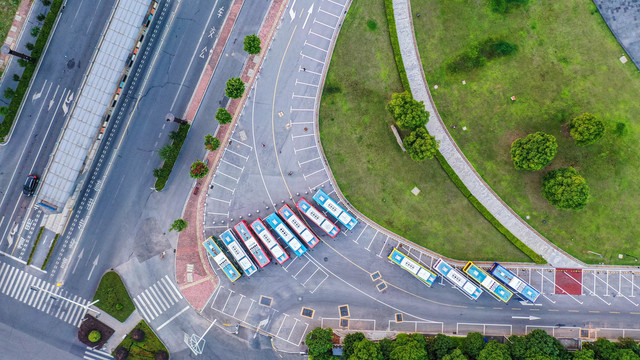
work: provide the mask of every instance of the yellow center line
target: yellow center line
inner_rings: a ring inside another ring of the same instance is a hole
[[[512,308],[512,310],[516,310],[517,311],[522,309],[520,308]]]
[[[578,310],[568,310],[568,312],[577,313],[580,311]]]
[[[611,311],[608,313],[615,314],[620,314],[620,312],[616,311]]]
[[[600,311],[589,311],[589,313],[600,313]]]
[[[540,311],[540,309],[535,309],[534,310],[533,308],[528,310],[532,311]]]
[[[555,309],[550,309],[547,311],[552,312],[559,312],[559,310]]]
[[[640,315],[640,312],[630,312],[630,314],[636,315]]]

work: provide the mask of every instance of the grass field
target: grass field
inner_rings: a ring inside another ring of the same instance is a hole
[[[0,40],[3,44],[11,27],[12,22],[19,5],[20,0],[0,0]]]
[[[135,307],[122,281],[116,272],[110,271],[105,274],[102,278],[94,296],[93,301],[100,300],[95,306],[101,309],[123,323],[135,309]]]
[[[557,1],[539,0],[501,15],[490,13],[487,0],[452,1],[448,0],[423,0],[412,2],[413,19],[423,65],[436,104],[445,123],[456,128],[450,130],[456,141],[481,175],[509,205],[543,235],[577,257],[588,262],[635,263],[634,258],[640,255],[640,229],[634,226],[640,214],[640,205],[638,201],[640,170],[639,164],[640,75],[632,62],[622,64],[618,59],[624,53],[590,0]],[[541,195],[541,179],[550,169],[573,166],[586,178],[592,193],[590,204],[582,211],[556,210]],[[510,144],[517,138],[540,129],[558,138],[558,154],[550,166],[538,172],[515,171],[509,153]],[[498,37],[519,45],[518,54],[489,62],[486,66],[467,73],[453,75],[445,71],[446,62],[475,43],[491,36]],[[562,125],[582,112],[591,112],[606,122],[607,134],[599,143],[586,147],[576,146]],[[616,131],[616,126],[625,126],[625,132]],[[587,251],[603,254],[602,258]],[[627,254],[621,261],[618,254]],[[517,101],[508,100],[516,95]]]
[[[144,340],[140,342],[137,342],[133,340],[130,332],[120,344],[118,347],[122,347],[128,350],[129,355],[126,359],[133,360],[154,359],[157,352],[162,351],[166,352],[168,355],[168,350],[144,320],[143,320],[138,323],[134,329],[141,329],[145,334]]]
[[[383,0],[354,0],[339,35],[328,73],[320,109],[320,134],[325,153],[340,188],[349,201],[364,214],[381,225],[421,245],[450,257],[460,259],[530,261],[527,257],[494,228],[468,201],[451,181],[435,159],[419,163],[412,161],[408,155],[402,153],[390,129],[391,119],[385,108],[393,92],[403,91],[390,43]],[[417,196],[412,195],[410,191],[416,185],[422,192]]]

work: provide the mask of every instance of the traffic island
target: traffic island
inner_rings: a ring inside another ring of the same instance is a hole
[[[111,271],[104,274],[101,280],[94,296],[93,301],[100,300],[94,305],[121,322],[125,322],[128,317],[136,310],[132,300],[127,291],[119,275],[115,271]]]
[[[86,314],[82,322],[78,331],[78,339],[84,344],[93,348],[102,348],[113,334],[115,330],[90,315]]]
[[[166,347],[151,329],[143,319],[131,331],[117,347],[112,355],[117,359],[137,360],[148,359],[156,359],[165,360],[169,359],[169,353]]]

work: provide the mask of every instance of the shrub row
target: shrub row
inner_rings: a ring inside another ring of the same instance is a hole
[[[27,62],[15,92],[15,96],[11,100],[3,120],[0,124],[0,142],[4,142],[4,138],[8,135],[10,131],[23,99],[28,89],[32,77],[35,71],[37,64],[43,52],[56,18],[64,0],[53,0],[52,4],[43,24],[31,55],[33,58],[37,59],[36,63]]]
[[[38,234],[36,239],[29,256],[27,263],[27,265],[31,264],[32,258],[38,245],[45,227],[43,226],[41,226],[41,227]]]
[[[176,156],[165,160],[162,167],[154,171],[154,175],[157,179],[156,178],[155,189],[160,192],[166,184],[170,175],[176,160],[185,140],[190,127],[190,124],[180,124],[178,130],[171,133],[170,137],[173,141],[171,145],[175,150],[176,152]]]
[[[43,264],[41,268],[43,270],[45,270],[47,264],[52,253],[59,238],[60,234],[56,234],[48,253]]]
[[[386,13],[390,37],[391,44],[393,49],[395,61],[397,66],[398,72],[400,76],[401,81],[405,90],[411,94],[410,86],[404,65],[399,46],[399,42],[396,28],[394,12],[393,7],[393,0],[385,0]]]
[[[474,197],[445,159],[440,152],[435,155],[445,172],[448,174],[452,181],[462,193],[487,220],[514,245],[528,256],[537,264],[546,264],[546,261],[538,254],[526,245],[509,231]]]

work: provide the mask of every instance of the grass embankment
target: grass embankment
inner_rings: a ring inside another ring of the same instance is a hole
[[[154,187],[157,191],[161,191],[163,189],[167,182],[179,153],[183,145],[190,127],[190,124],[180,124],[177,131],[172,131],[170,137],[172,141],[170,145],[174,150],[175,156],[164,159],[163,166],[156,170],[159,170],[156,175],[156,182]]]
[[[34,49],[31,53],[31,56],[36,59],[36,62],[27,62],[17,87],[15,90],[15,95],[8,106],[7,113],[0,124],[0,142],[4,142],[4,139],[9,133],[23,99],[28,89],[29,84],[37,66],[37,62],[41,56],[54,24],[58,13],[64,0],[53,0],[35,43]],[[13,18],[14,13],[10,14]]]
[[[131,314],[136,309],[120,277],[116,272],[111,271],[104,274],[96,291],[93,301],[100,300],[95,306],[101,309],[123,323]]]
[[[491,13],[487,1],[478,0],[465,2],[427,0],[412,3],[413,19],[424,69],[430,85],[439,85],[432,95],[445,124],[450,127],[456,125],[450,132],[466,155],[487,182],[505,202],[542,234],[568,252],[586,262],[603,262],[619,264],[636,264],[634,258],[640,256],[640,242],[635,223],[640,214],[640,204],[634,195],[640,191],[640,183],[634,180],[640,177],[640,144],[638,140],[640,111],[637,95],[640,91],[640,75],[632,63],[623,64],[618,60],[623,52],[591,1],[532,1],[525,6],[513,8],[505,16]],[[591,201],[583,211],[556,210],[541,196],[541,179],[549,170],[572,165],[585,177],[591,189]],[[555,136],[559,142],[558,154],[549,167],[537,172],[515,171],[509,155],[510,144],[517,138],[536,131],[544,131]],[[519,50],[516,54],[488,62],[485,66],[466,73],[452,74],[446,71],[447,62],[476,43],[491,36],[500,38],[516,44]],[[585,147],[577,147],[562,124],[584,112],[591,112],[606,122],[607,134],[599,143]],[[603,258],[586,251],[601,253]],[[618,254],[626,254],[621,261]]]
[[[50,258],[60,236],[59,232],[58,234],[56,234],[52,243],[50,247],[46,257],[41,268],[43,270],[45,270],[47,264]]]
[[[528,257],[514,246],[488,222],[480,214],[452,182],[435,159],[419,163],[412,160],[400,150],[390,129],[393,120],[384,108],[394,92],[402,92],[403,88],[397,69],[389,36],[384,0],[369,1],[355,0],[352,4],[337,41],[324,89],[320,111],[320,134],[326,156],[342,192],[354,206],[377,223],[421,245],[447,256],[460,259],[515,261],[529,261]],[[417,196],[412,195],[410,191],[416,185],[422,192]]]
[[[43,232],[45,228],[44,226],[41,226],[38,234],[31,251],[27,262],[27,265],[31,264],[32,259],[35,252],[39,243]]]
[[[16,12],[20,3],[20,0],[0,0],[0,41],[4,42],[12,25],[13,20]]]
[[[162,351],[166,352],[168,355],[168,350],[144,320],[143,320],[136,325],[136,326],[125,338],[118,347],[125,348],[129,353],[128,360],[154,359],[157,352]],[[136,329],[140,329],[145,333],[144,340],[140,342],[137,342],[132,339],[132,332]]]

